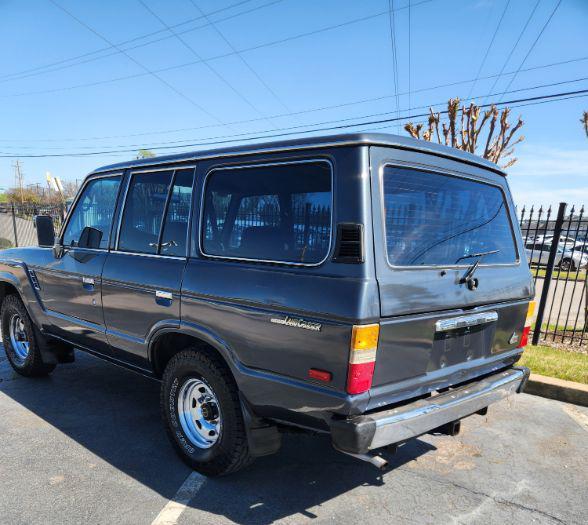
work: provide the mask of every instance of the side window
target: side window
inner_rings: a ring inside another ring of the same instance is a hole
[[[118,250],[139,253],[157,254],[157,250],[160,230],[169,188],[172,179],[173,171],[167,171],[136,173],[131,175],[130,185],[128,190],[122,218],[118,246]]]
[[[331,235],[331,212],[332,194],[330,165],[324,162],[314,162],[217,170],[210,173],[206,183],[204,203],[204,222],[201,237],[202,250],[207,255],[257,260],[314,264],[322,261],[328,253]]]
[[[186,256],[186,244],[192,196],[192,190],[194,174],[194,169],[177,170],[175,174],[174,183],[167,208],[163,231],[160,253],[163,255],[180,256]]]
[[[90,181],[85,187],[72,212],[64,233],[63,240],[64,246],[74,247],[79,246],[93,248],[107,249],[112,221],[121,179],[120,175],[115,177],[99,178]]]

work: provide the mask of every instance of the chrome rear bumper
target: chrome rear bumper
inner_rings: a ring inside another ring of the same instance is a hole
[[[446,424],[473,414],[510,395],[522,392],[529,375],[529,369],[522,367],[516,367],[469,383],[440,394],[395,408],[331,422],[331,431],[334,446],[341,450],[354,453],[363,453],[392,444],[403,442],[436,429]]]

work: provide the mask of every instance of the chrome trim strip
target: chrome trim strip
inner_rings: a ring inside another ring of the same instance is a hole
[[[436,396],[425,399],[394,409],[361,417],[375,422],[376,428],[373,438],[368,448],[372,450],[394,443],[398,443],[423,434],[450,422],[469,416],[493,403],[518,392],[521,386],[526,380],[528,369],[513,368]]]
[[[498,319],[498,315],[496,311],[490,311],[488,312],[483,312],[474,314],[439,320],[435,324],[435,332],[443,332],[463,328],[496,322]]]
[[[176,260],[185,261],[187,257],[183,256],[170,256],[166,255],[154,254],[135,252],[130,252],[115,250],[110,250],[112,251],[109,253],[121,255],[137,256],[153,258],[159,258],[169,260]]]
[[[286,161],[280,161],[268,163],[236,165],[217,168],[213,168],[205,174],[202,184],[202,189],[200,197],[200,211],[198,237],[198,244],[199,254],[208,259],[216,259],[245,262],[264,263],[268,263],[288,266],[311,267],[316,267],[321,265],[330,257],[333,241],[333,228],[335,188],[334,167],[330,160],[323,158],[316,158],[312,159],[302,159]],[[259,167],[267,167],[297,164],[316,163],[319,162],[327,163],[330,167],[331,181],[331,195],[330,228],[329,245],[325,257],[317,263],[307,263],[258,259],[234,257],[208,254],[203,251],[202,241],[204,220],[204,203],[206,192],[207,181],[210,175],[217,171],[237,169],[243,169]]]

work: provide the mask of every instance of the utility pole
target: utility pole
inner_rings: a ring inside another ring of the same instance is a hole
[[[13,166],[15,170],[15,187],[20,191],[21,204],[25,203],[24,202],[24,195],[23,188],[24,178],[21,169],[20,161],[17,159]]]

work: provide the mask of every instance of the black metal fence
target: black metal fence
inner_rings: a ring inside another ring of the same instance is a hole
[[[537,306],[532,340],[534,345],[540,342],[551,342],[578,345],[588,345],[588,311],[587,307],[588,293],[587,283],[588,265],[588,215],[583,207],[570,206],[561,202],[557,208],[531,206],[520,209],[519,217],[526,253],[535,282]],[[56,232],[60,229],[66,208],[59,204],[34,205],[30,204],[0,204],[0,249],[21,246],[33,246],[38,243],[33,218],[37,215],[49,215],[53,218]],[[315,249],[328,242],[330,211],[319,206],[306,206],[296,210],[295,226],[297,243],[310,244]],[[257,225],[260,218],[239,217],[239,226]],[[264,220],[262,224],[271,224],[270,220]]]
[[[0,249],[23,246],[32,246],[37,245],[37,236],[33,219],[37,215],[50,215],[54,221],[55,230],[59,232],[65,211],[65,206],[58,204],[46,204],[42,205],[26,204],[3,204],[0,204]]]
[[[523,208],[520,212],[520,223],[527,255],[535,281],[537,306],[532,341],[535,345],[543,341],[579,345],[588,345],[587,293],[588,239],[588,218],[583,207],[570,206],[566,203],[560,203],[557,209],[538,207]]]

